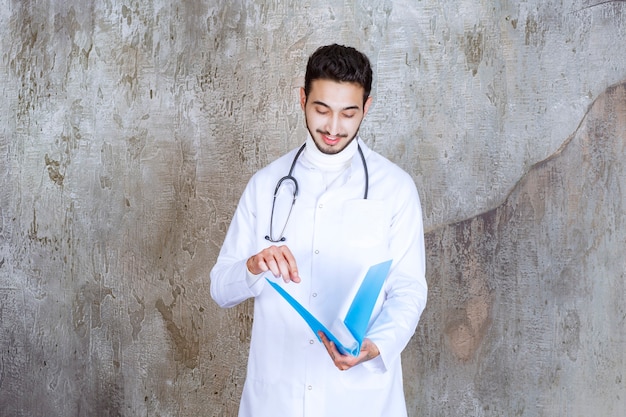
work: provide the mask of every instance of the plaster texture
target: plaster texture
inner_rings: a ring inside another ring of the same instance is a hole
[[[307,56],[319,45],[335,42],[353,45],[368,54],[375,68],[374,103],[360,131],[366,143],[411,173],[422,196],[427,234],[429,302],[417,332],[403,355],[409,416],[622,416],[626,407],[625,171],[626,107],[626,2],[592,0],[460,1],[411,0],[277,1],[0,0],[0,416],[235,416],[244,379],[253,302],[223,311],[210,301],[208,273],[215,260],[242,189],[253,172],[303,141],[305,132],[298,96]]]

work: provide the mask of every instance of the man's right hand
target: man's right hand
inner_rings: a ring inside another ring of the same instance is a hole
[[[281,277],[286,283],[291,281],[298,284],[301,281],[299,276],[295,259],[293,255],[287,246],[277,246],[273,245],[264,249],[257,254],[249,258],[246,263],[247,268],[252,274],[257,275],[263,272],[271,271],[275,277]]]

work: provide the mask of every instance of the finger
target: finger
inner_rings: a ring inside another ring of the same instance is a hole
[[[264,272],[271,271],[275,277],[279,277],[280,271],[275,260],[275,255],[278,251],[275,246],[271,246],[264,249],[255,255],[249,258],[246,264],[250,272],[256,275]]]
[[[269,270],[269,268],[264,260],[260,254],[251,256],[246,263],[247,268],[252,274],[256,275]]]
[[[269,249],[267,254],[268,258],[268,264],[275,277],[282,277],[286,284],[290,281],[299,282],[299,278],[298,280],[293,279],[293,272],[295,260],[288,249],[272,247],[267,249]],[[289,259],[286,255],[291,255]]]
[[[293,282],[297,283],[301,281],[298,272],[297,264],[295,258],[292,253],[288,247],[283,245],[278,248],[280,249],[285,262],[286,260],[287,275],[283,275],[283,277],[287,276],[289,280],[293,281]]]
[[[324,332],[320,331],[318,331],[318,335],[320,338],[324,346],[328,349],[328,340]]]
[[[365,339],[360,352],[357,357],[346,355],[342,355],[335,363],[338,368],[343,371],[347,370],[357,365],[366,361],[370,360],[379,355],[378,349],[376,345],[368,339]]]
[[[269,271],[273,274],[275,278],[281,277],[282,276],[284,280],[285,274],[288,271],[286,267],[286,262],[283,257],[281,252],[274,246],[267,248],[260,252],[258,256],[263,258],[266,264]]]
[[[361,355],[357,356],[359,357],[354,357],[349,355],[341,355],[340,360],[336,361],[336,365],[340,370],[344,371],[349,369],[357,365],[363,361],[363,356]]]
[[[367,347],[364,345],[358,357],[355,357],[348,355],[341,354],[333,341],[329,340],[325,334],[321,330],[318,334],[328,353],[336,367],[341,371],[345,371],[368,359],[370,352],[364,349]],[[370,342],[369,346],[376,346]]]
[[[334,361],[335,359],[334,355],[331,348],[331,343],[326,336],[324,332],[320,331],[319,330],[318,334],[322,342],[328,353]]]
[[[283,258],[282,258],[277,261],[280,272],[280,274],[282,277],[285,283],[287,283],[291,281],[290,274],[290,267],[287,261]]]
[[[277,261],[273,256],[266,259],[265,262],[267,266],[269,271],[277,278],[281,276],[281,269]]]
[[[370,360],[380,355],[380,352],[377,345],[369,339],[365,338],[367,339],[364,339],[362,347],[362,351],[365,352],[365,356],[364,361]]]
[[[280,247],[273,245],[262,250],[256,257],[259,258],[259,263],[263,262],[266,267],[265,271],[270,270],[275,278],[282,277],[287,284],[291,279],[291,268],[290,261],[295,264],[295,260],[288,248],[284,246]]]
[[[336,367],[342,370],[349,369],[347,368],[343,369],[344,365],[342,363],[345,357],[345,356],[340,353],[337,348],[334,342],[328,339],[324,333],[322,331],[318,332],[318,333],[329,355]]]

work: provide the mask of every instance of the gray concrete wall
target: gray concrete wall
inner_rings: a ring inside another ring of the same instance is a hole
[[[251,303],[220,311],[209,299],[208,277],[239,195],[251,173],[303,140],[304,126],[297,99],[307,56],[320,44],[336,42],[354,45],[368,54],[376,68],[375,101],[361,131],[367,143],[411,173],[421,192],[427,230],[430,300],[419,329],[404,355],[407,400],[411,416],[621,416],[626,408],[626,294],[624,160],[626,149],[626,2],[596,0],[460,1],[410,0],[289,2],[249,0],[223,2],[1,0],[0,19],[0,416],[235,416],[244,377],[251,319]]]

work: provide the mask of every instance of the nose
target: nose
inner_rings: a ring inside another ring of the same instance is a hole
[[[327,125],[327,129],[329,134],[333,136],[339,136],[340,134],[340,122],[339,115],[337,114],[332,114],[334,115],[330,116]]]

